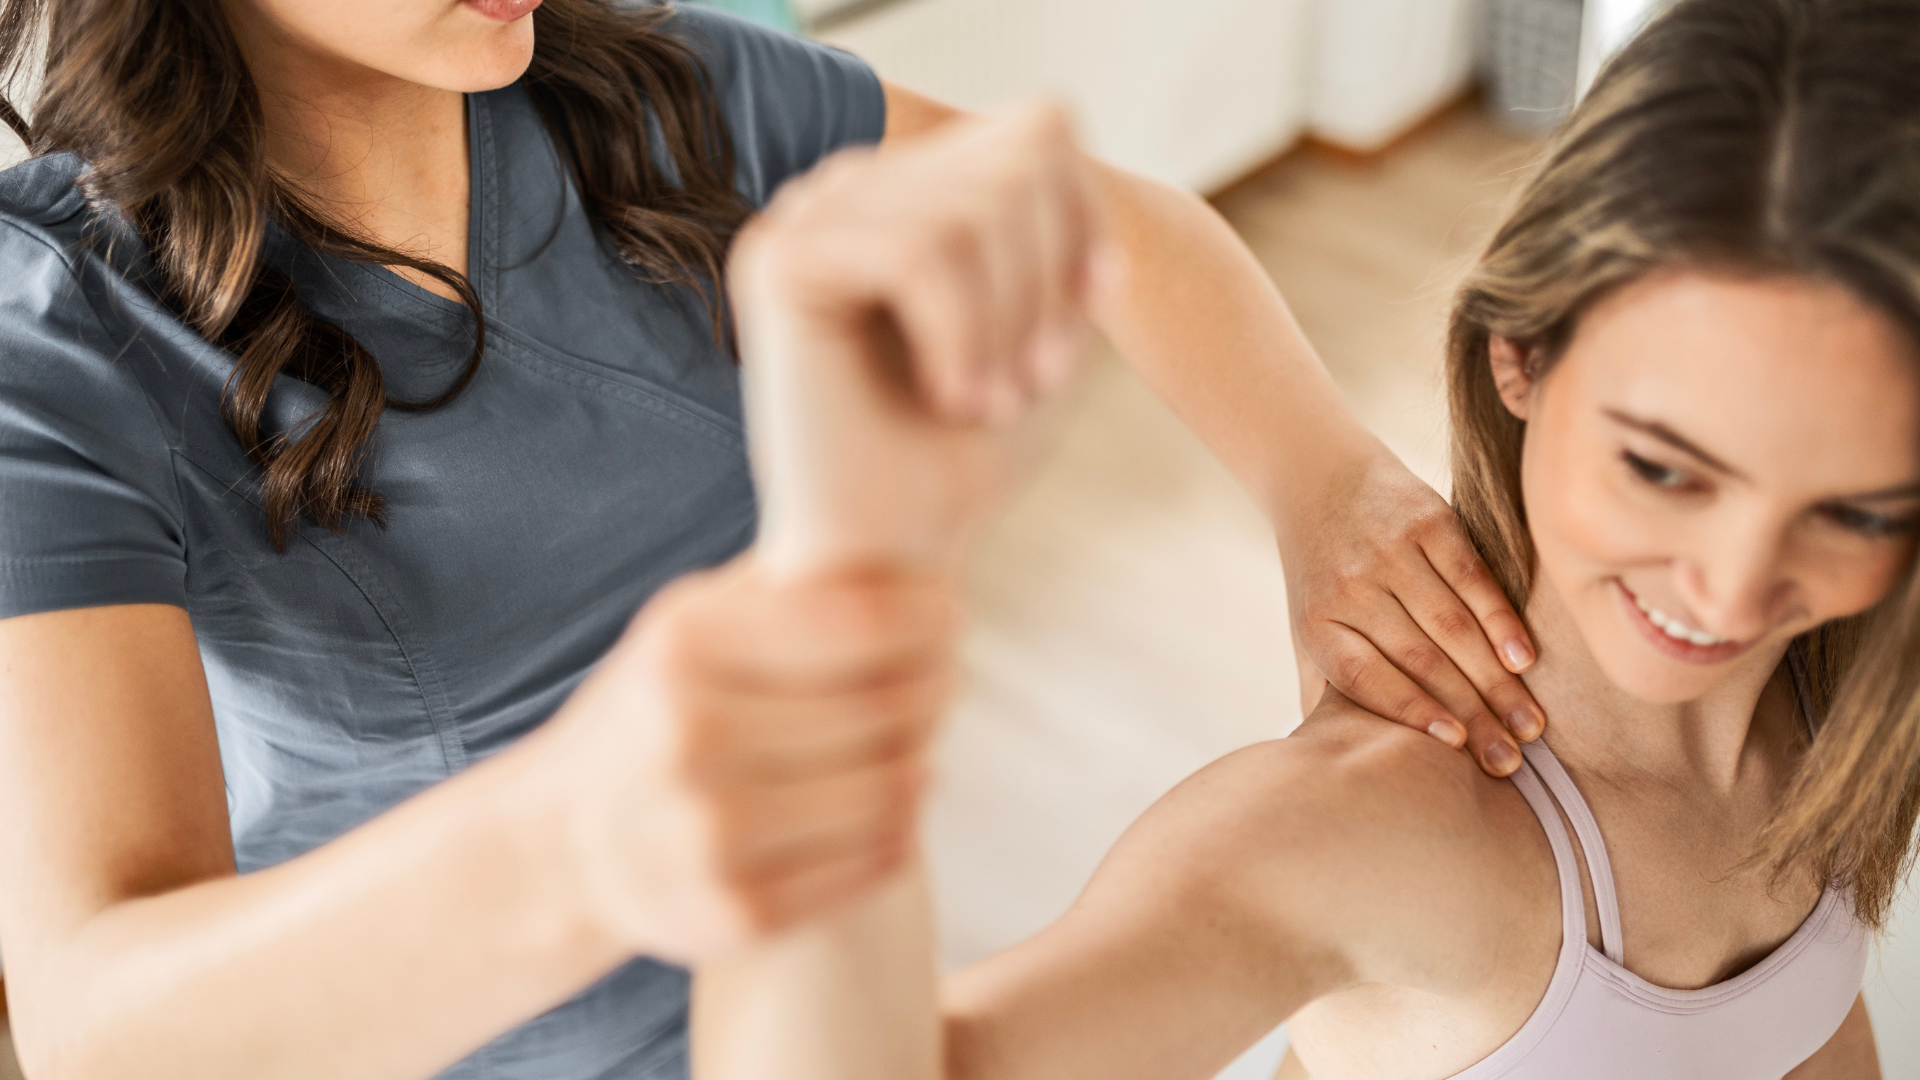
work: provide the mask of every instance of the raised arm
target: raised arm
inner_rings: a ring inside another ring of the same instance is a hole
[[[1215,210],[1190,194],[1100,163],[1089,163],[1117,246],[1126,253],[1129,270],[1114,303],[1103,308],[1102,327],[1144,380],[1188,422],[1256,499],[1275,527],[1288,580],[1296,643],[1337,689],[1369,709],[1457,746],[1466,742],[1489,773],[1504,777],[1520,764],[1513,738],[1532,739],[1543,729],[1544,715],[1515,674],[1531,665],[1534,650],[1526,630],[1442,500],[1355,420],[1263,268]],[[888,84],[888,144],[904,144],[963,115],[899,85]]]
[[[736,247],[730,275],[742,340],[755,471],[765,509],[755,559],[773,575],[802,579],[832,567],[876,564],[952,574],[963,568],[970,541],[1014,478],[1045,417],[1021,415],[1069,376],[1089,331],[1089,310],[1099,298],[1104,224],[1063,115],[1039,107],[1000,121],[957,124],[909,149],[873,156],[847,156],[785,190]],[[701,1075],[740,1080],[915,1080],[937,1069],[939,1036],[932,991],[935,968],[925,891],[917,874],[908,874],[875,896],[769,946],[698,973],[693,1054]]]

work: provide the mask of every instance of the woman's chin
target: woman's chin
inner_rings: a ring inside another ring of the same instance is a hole
[[[1705,650],[1689,650],[1666,647],[1664,642],[1649,642],[1641,627],[1621,626],[1617,619],[1603,629],[1583,635],[1595,663],[1607,680],[1629,698],[1651,705],[1677,705],[1699,700],[1749,671],[1754,663],[1777,664],[1779,651],[1784,648],[1777,635],[1769,635],[1723,656],[1704,656]]]
[[[465,93],[481,93],[511,85],[524,75],[532,61],[534,45],[533,27],[531,19],[504,26],[489,24],[477,33],[460,35],[460,41],[427,58],[414,70],[389,72],[411,82],[441,90]]]
[[[1724,671],[1711,672],[1653,655],[1637,642],[1619,642],[1613,648],[1595,651],[1596,663],[1609,681],[1626,696],[1649,705],[1678,705],[1697,700],[1725,681],[1731,672]]]

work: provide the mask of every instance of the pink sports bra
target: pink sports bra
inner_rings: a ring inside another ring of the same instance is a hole
[[[1870,939],[1867,929],[1854,919],[1845,895],[1830,889],[1795,934],[1761,962],[1726,982],[1694,991],[1676,991],[1651,984],[1623,967],[1620,913],[1605,845],[1594,817],[1568,774],[1542,741],[1523,746],[1527,766],[1511,777],[1546,830],[1558,870],[1563,907],[1563,940],[1556,968],[1544,998],[1520,1031],[1488,1057],[1456,1076],[1454,1080],[1692,1080],[1703,1078],[1778,1080],[1820,1049],[1843,1022],[1862,986]],[[1580,842],[1596,897],[1604,953],[1589,946],[1581,881],[1574,849],[1554,801],[1558,801]]]

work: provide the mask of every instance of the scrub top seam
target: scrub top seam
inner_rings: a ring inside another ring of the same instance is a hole
[[[473,145],[470,149],[469,272],[479,279],[473,283],[486,311],[496,310],[499,300],[496,241],[498,230],[498,205],[499,191],[496,145],[492,121],[492,111],[483,95],[469,93],[467,97]]]
[[[353,586],[384,627],[405,665],[423,709],[441,747],[443,762],[449,777],[465,769],[469,755],[447,708],[444,686],[424,644],[418,640],[404,614],[404,608],[354,553],[345,539],[329,533],[315,535],[315,526],[304,522],[295,529],[295,535],[324,558]],[[244,481],[224,484],[226,492],[265,512],[255,494],[242,488]],[[176,450],[174,455],[218,483],[224,483],[218,473]],[[193,592],[189,586],[186,596],[191,604]],[[353,563],[359,573],[345,563]]]
[[[551,350],[497,323],[490,332],[490,343],[500,346],[500,356],[527,370],[561,384],[615,399],[644,410],[731,450],[744,450],[746,443],[744,434],[716,420],[701,415],[666,390],[647,385],[630,385],[578,366],[571,356],[562,359],[551,354]]]

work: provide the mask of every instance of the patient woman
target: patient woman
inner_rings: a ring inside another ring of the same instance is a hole
[[[1903,0],[1683,0],[1613,63],[1557,140],[1467,282],[1454,315],[1448,364],[1457,511],[1533,627],[1543,652],[1528,684],[1556,721],[1512,780],[1488,779],[1464,759],[1330,695],[1292,738],[1243,750],[1204,769],[1152,808],[1115,847],[1078,903],[1049,930],[950,978],[934,1024],[928,921],[905,900],[709,974],[696,1006],[696,1074],[707,1080],[1205,1080],[1284,1020],[1295,1048],[1281,1076],[1581,1080],[1878,1076],[1860,985],[1869,944],[1909,863],[1920,784],[1920,595],[1911,566],[1920,494],[1920,9]]]

